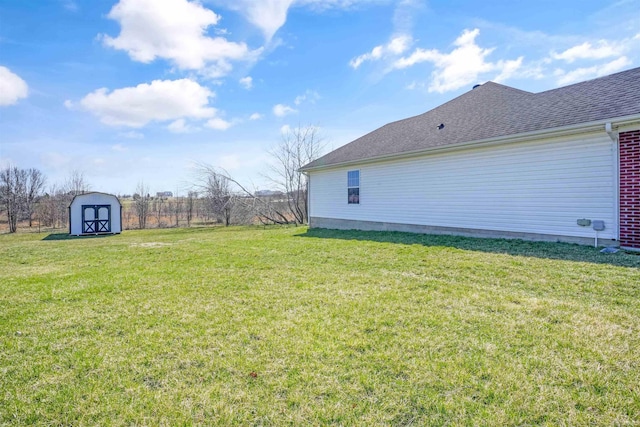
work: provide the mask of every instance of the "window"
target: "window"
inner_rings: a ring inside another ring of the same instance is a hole
[[[360,182],[359,184],[360,170],[356,170],[354,171],[348,171],[347,175],[348,199],[348,204],[359,204],[359,192]]]

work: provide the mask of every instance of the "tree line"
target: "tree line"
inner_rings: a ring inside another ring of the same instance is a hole
[[[299,172],[299,168],[318,157],[322,151],[323,143],[315,126],[300,126],[283,133],[281,142],[269,152],[272,161],[264,175],[275,191],[254,191],[223,169],[207,164],[199,164],[197,173],[184,196],[169,197],[151,196],[148,185],[142,182],[138,184],[132,197],[120,197],[123,204],[123,228],[170,227],[191,226],[195,221],[225,225],[240,224],[305,224],[308,220],[307,191],[307,177]],[[0,215],[3,211],[7,220],[9,232],[16,232],[19,222],[32,227],[36,219],[38,226],[63,229],[68,227],[68,207],[74,196],[90,191],[90,186],[81,172],[74,171],[62,185],[52,185],[45,190],[46,178],[38,169],[21,169],[16,166],[8,166],[0,171]]]

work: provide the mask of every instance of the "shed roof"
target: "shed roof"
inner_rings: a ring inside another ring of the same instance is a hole
[[[120,204],[121,204],[119,198],[115,195],[107,193],[91,191],[92,192],[88,192],[75,195],[71,201],[69,205],[70,206],[78,199],[84,198],[88,196],[97,196],[95,195],[105,196],[113,198]]]
[[[532,93],[492,82],[486,83],[446,103],[420,115],[390,123],[343,146],[304,166],[302,170],[326,167],[339,164],[422,151],[446,146],[557,128],[573,125],[640,114],[640,67],[607,76],[539,93]]]

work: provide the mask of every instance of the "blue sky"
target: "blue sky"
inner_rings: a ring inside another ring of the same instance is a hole
[[[287,127],[317,125],[330,151],[390,121],[423,113],[489,80],[534,92],[545,90],[640,66],[640,0],[601,1],[538,1],[306,0],[28,0],[0,0],[0,166],[37,167],[46,174],[49,184],[62,183],[73,170],[82,171],[94,190],[124,194],[133,192],[141,180],[153,191],[183,191],[194,178],[194,166],[200,162],[224,168],[250,188],[270,188],[264,177],[269,161],[268,150],[277,144]]]

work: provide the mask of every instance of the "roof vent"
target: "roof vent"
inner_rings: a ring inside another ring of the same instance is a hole
[[[441,124],[437,126],[437,129],[442,130],[445,126],[442,122]]]
[[[477,88],[481,86],[481,84],[477,84],[473,86],[472,89],[472,90]]]

